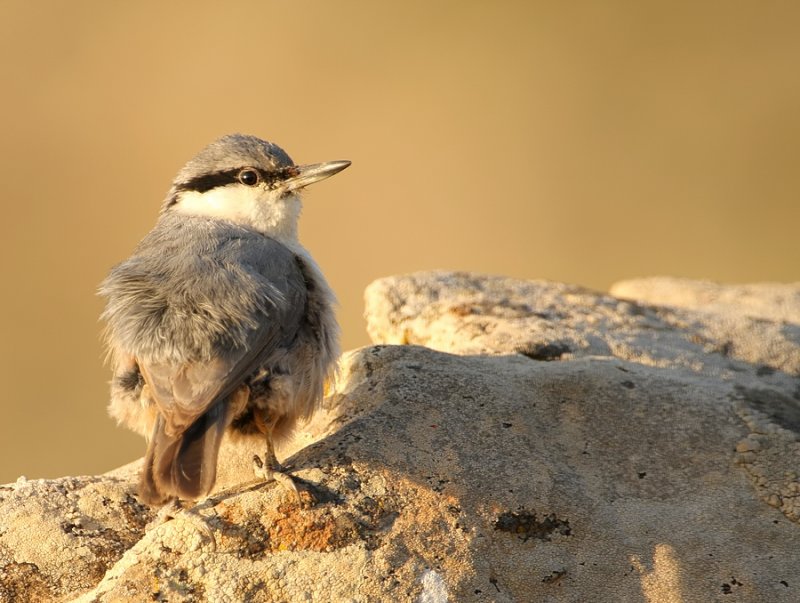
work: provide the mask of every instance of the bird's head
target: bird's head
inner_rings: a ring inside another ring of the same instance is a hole
[[[293,242],[297,241],[297,224],[301,208],[299,191],[307,186],[337,173],[350,165],[350,161],[334,161],[310,165],[296,166],[288,154],[276,145],[253,136],[234,134],[220,138],[201,151],[179,171],[162,209],[162,214],[174,212],[228,221],[250,228],[282,241]]]

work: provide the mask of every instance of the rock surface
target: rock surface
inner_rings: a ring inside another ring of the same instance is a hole
[[[652,366],[682,368],[714,377],[728,378],[738,373],[768,372],[785,386],[800,373],[800,315],[796,321],[788,321],[784,304],[776,303],[776,318],[769,319],[765,304],[747,303],[747,307],[760,307],[760,316],[750,316],[732,303],[708,306],[700,302],[702,312],[604,295],[577,286],[539,281],[527,281],[463,273],[433,272],[386,278],[373,282],[366,290],[367,329],[374,343],[418,344],[448,352],[463,354],[495,354],[520,353],[537,360],[571,359],[588,356],[615,357]],[[675,292],[670,299],[682,297]],[[794,288],[800,296],[800,284]]]
[[[800,283],[785,284],[781,283],[761,283],[738,285],[723,285],[711,282],[665,277],[653,277],[618,282],[611,287],[611,294],[618,297],[635,299],[641,302],[680,307],[725,314],[742,314],[773,321],[784,321],[800,324]]]
[[[344,355],[339,383],[294,447],[283,452],[307,490],[301,506],[274,484],[253,485],[249,461],[254,450],[226,445],[221,458],[221,491],[155,528],[144,530],[155,514],[134,497],[137,463],[103,476],[24,481],[0,487],[0,601],[451,601],[644,601],[800,601],[800,401],[800,328],[796,322],[729,308],[695,310],[626,301],[571,286],[455,273],[428,273],[379,280],[367,290],[368,329],[376,342],[425,344],[366,348]]]
[[[367,328],[374,342],[413,343],[460,354],[520,354],[536,360],[568,360],[585,357],[614,358],[704,377],[708,383],[732,388],[736,412],[750,429],[750,437],[737,445],[737,460],[749,473],[761,497],[796,521],[800,518],[800,487],[797,476],[800,471],[800,366],[800,285],[769,284],[726,286],[676,279],[646,279],[613,285],[612,290],[626,293],[626,300],[571,285],[451,272],[433,272],[386,278],[373,282],[365,291]],[[652,305],[656,292],[662,292],[671,305]],[[635,298],[641,291],[648,305]]]

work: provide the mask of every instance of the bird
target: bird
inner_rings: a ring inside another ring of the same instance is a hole
[[[101,317],[105,324],[104,337],[112,370],[109,414],[120,423],[147,437],[147,446],[138,486],[139,498],[149,505],[196,500],[211,493],[215,483],[220,444],[224,437],[264,438],[265,455],[253,457],[255,473],[265,480],[274,479],[297,492],[292,479],[277,461],[274,444],[289,437],[301,421],[308,420],[321,402],[326,384],[334,377],[339,350],[339,329],[334,312],[335,296],[317,264],[297,238],[303,188],[348,168],[346,160],[297,166],[280,146],[251,135],[230,134],[215,140],[184,165],[175,178],[152,230],[138,243],[130,257],[113,267],[97,291],[107,300]]]

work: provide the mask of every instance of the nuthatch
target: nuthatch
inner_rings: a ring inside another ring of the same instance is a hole
[[[322,399],[324,384],[331,377],[339,351],[333,293],[310,254],[298,243],[299,192],[306,186],[333,175],[350,165],[349,160],[297,166],[280,147],[252,136],[234,134],[213,142],[180,170],[163,205],[157,223],[126,260],[114,267],[99,288],[108,301],[103,315],[113,372],[109,410],[113,418],[149,438],[139,485],[140,497],[150,505],[177,499],[194,500],[210,492],[215,482],[218,451],[224,433],[266,437],[265,461],[255,458],[259,475],[293,486],[290,476],[281,473],[272,445],[291,434],[298,421],[308,419]]]

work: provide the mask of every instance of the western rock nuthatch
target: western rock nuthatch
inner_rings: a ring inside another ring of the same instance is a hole
[[[215,482],[218,451],[224,433],[266,437],[266,454],[259,473],[293,487],[290,477],[281,473],[272,443],[289,435],[300,420],[308,419],[322,399],[325,381],[332,375],[338,353],[338,328],[332,307],[335,299],[317,265],[298,241],[299,193],[304,187],[344,170],[351,162],[341,160],[298,167],[278,145],[236,133],[213,142],[183,167],[175,179],[156,224],[126,260],[114,267],[99,288],[108,301],[103,315],[113,371],[110,412],[118,421],[149,438],[139,489],[142,500],[152,505],[177,498],[194,500],[210,492]]]

